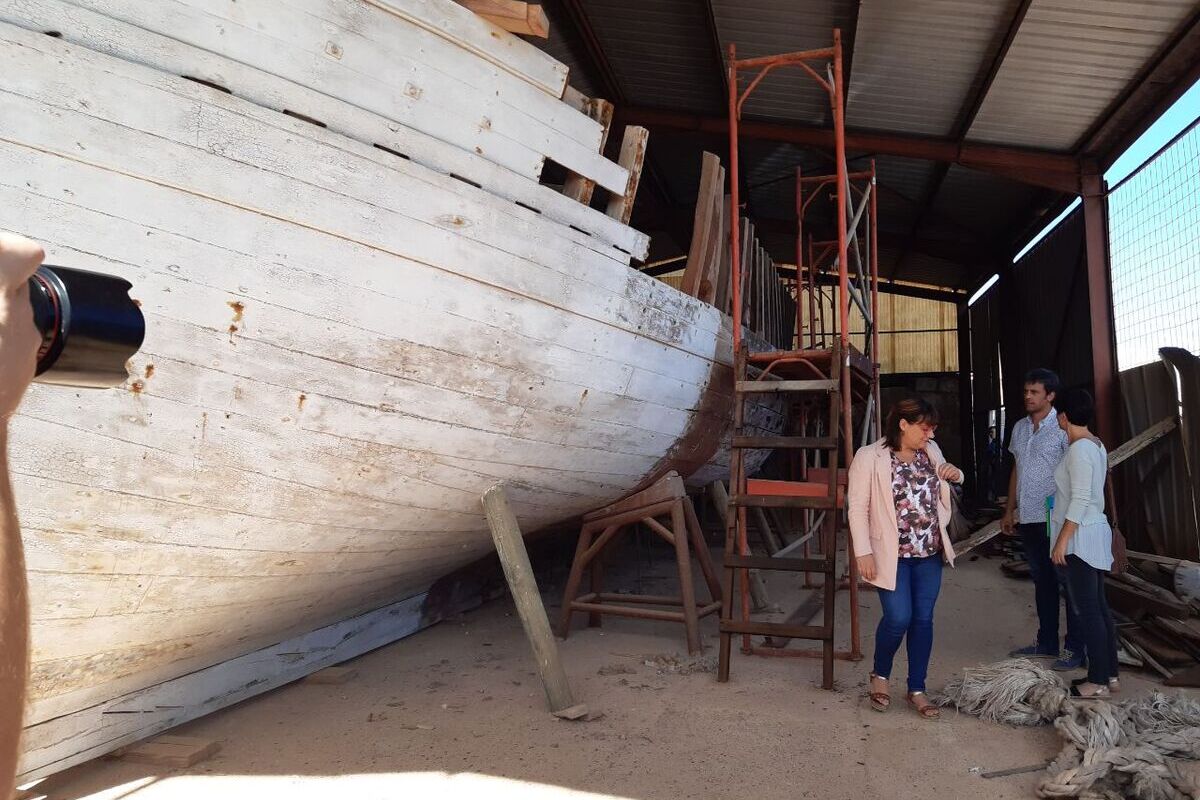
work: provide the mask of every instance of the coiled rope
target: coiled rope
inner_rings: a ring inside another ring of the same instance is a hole
[[[1144,698],[1118,702],[1072,700],[1060,676],[1026,659],[1014,659],[964,670],[963,677],[952,680],[935,699],[940,705],[957,707],[961,711],[987,720],[1017,726],[1030,726],[1052,722],[1063,741],[1062,750],[1048,768],[1050,775],[1038,787],[1039,798],[1083,798],[1087,800],[1118,800],[1125,797],[1140,800],[1194,800],[1200,797],[1200,786],[1179,771],[1180,760],[1200,760],[1200,703],[1181,694],[1170,696],[1157,691]]]

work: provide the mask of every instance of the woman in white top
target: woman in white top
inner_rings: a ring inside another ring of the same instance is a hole
[[[1063,393],[1057,401],[1058,423],[1068,434],[1069,450],[1055,472],[1056,489],[1050,521],[1053,540],[1052,560],[1066,576],[1069,602],[1078,615],[1088,660],[1088,677],[1073,682],[1071,693],[1074,697],[1107,697],[1117,684],[1117,641],[1114,623],[1105,598],[1104,575],[1113,565],[1113,532],[1104,513],[1104,489],[1107,473],[1107,453],[1103,444],[1088,428],[1094,413],[1094,401],[1088,392],[1077,388]]]

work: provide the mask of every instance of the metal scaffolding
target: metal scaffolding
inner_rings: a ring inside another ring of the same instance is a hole
[[[848,536],[846,543],[851,612],[851,649],[844,653],[834,652],[835,593],[840,582],[837,568],[838,532],[844,525],[846,472],[838,462],[849,464],[858,441],[865,441],[879,431],[878,336],[876,328],[878,275],[874,163],[868,171],[850,173],[846,161],[840,31],[834,30],[832,47],[738,61],[734,44],[729,45],[730,242],[740,242],[738,126],[745,101],[773,69],[790,65],[801,69],[827,91],[832,111],[836,172],[831,175],[804,177],[797,172],[796,205],[797,212],[796,335],[793,349],[754,351],[743,331],[743,265],[738,246],[731,247],[731,278],[735,375],[734,431],[725,554],[719,680],[728,680],[732,635],[741,634],[744,654],[818,656],[823,659],[823,685],[832,689],[834,657],[861,659],[857,596],[858,574]],[[823,623],[809,626],[803,618],[780,624],[750,619],[750,569],[823,574]],[[754,556],[748,548],[747,509],[779,508],[800,510],[804,519],[795,542],[771,556]],[[798,410],[787,436],[755,436],[747,424],[746,401],[761,396],[780,398]],[[820,196],[832,199],[837,235],[816,258],[816,244],[810,241],[811,257],[804,258],[805,214]],[[747,475],[745,451],[768,448],[794,452],[791,480],[758,480]],[[751,638],[762,634],[770,639],[812,639],[822,641],[821,651],[756,646]],[[837,274],[837,290],[833,299],[834,332],[825,326],[823,279]],[[851,332],[851,302],[864,323],[862,332]],[[855,436],[854,402],[862,406],[860,436]],[[819,555],[810,553],[810,538],[821,532]],[[741,70],[753,76],[743,91],[738,83]],[[803,558],[788,555],[802,545]],[[735,615],[734,582],[740,598]]]

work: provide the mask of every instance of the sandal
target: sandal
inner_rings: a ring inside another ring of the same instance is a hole
[[[1120,693],[1121,689],[1119,678],[1110,678],[1107,683],[1109,694],[1115,694]],[[1084,677],[1071,680],[1071,686],[1078,686],[1089,681],[1087,678]]]
[[[931,720],[940,718],[940,708],[927,700],[923,706],[915,698],[924,698],[927,694],[923,691],[913,691],[908,693],[907,698],[908,704],[915,709],[922,718]]]
[[[1110,698],[1110,693],[1108,687],[1099,687],[1094,694],[1083,695],[1078,687],[1083,684],[1073,684],[1070,688],[1070,698],[1078,700],[1101,700]]]
[[[886,712],[890,707],[891,698],[889,692],[877,692],[868,690],[868,694],[870,701],[871,708],[878,712]],[[877,675],[874,673],[870,673],[870,680],[881,680],[886,683],[888,679]]]

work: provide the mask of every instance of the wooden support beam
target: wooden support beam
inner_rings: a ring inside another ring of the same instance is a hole
[[[209,758],[220,749],[219,743],[212,740],[186,736],[165,735],[133,745],[119,752],[118,756],[122,761],[174,768],[186,768]]]
[[[549,38],[549,22],[542,5],[512,0],[456,0],[462,5],[493,24],[515,34],[533,36]]]
[[[345,683],[351,680],[357,676],[358,672],[357,668],[349,667],[331,667],[318,671],[310,675],[305,679],[304,683],[315,684],[339,685]]]
[[[537,668],[552,712],[561,712],[575,706],[572,694],[545,611],[517,520],[509,504],[503,485],[498,483],[483,494],[482,503],[507,582],[512,593],[518,613],[534,654]]]
[[[610,198],[606,211],[608,216],[617,219],[624,224],[629,224],[645,160],[649,132],[646,128],[632,125],[626,127],[618,160],[618,164],[628,171],[629,177],[624,195],[613,194]]]

